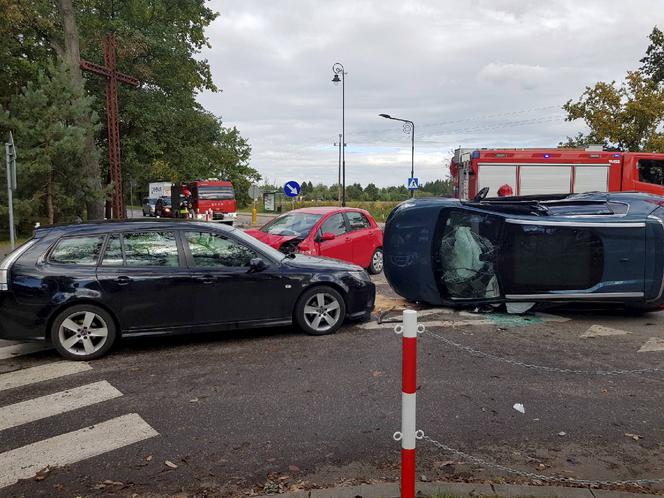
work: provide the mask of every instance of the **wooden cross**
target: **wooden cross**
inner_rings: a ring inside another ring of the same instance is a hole
[[[122,187],[122,177],[120,147],[119,116],[117,91],[118,81],[136,87],[140,84],[139,80],[117,71],[116,62],[116,45],[114,35],[110,32],[104,39],[103,43],[104,53],[104,66],[81,59],[80,65],[81,69],[102,76],[106,77],[106,98],[108,141],[109,167],[111,180],[113,184],[112,201],[112,217],[117,219],[126,217]]]

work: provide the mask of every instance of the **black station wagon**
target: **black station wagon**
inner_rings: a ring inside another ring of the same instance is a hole
[[[405,202],[395,208],[388,218],[384,236],[385,274],[392,288],[406,299],[447,306],[475,306],[479,304],[506,304],[508,311],[522,313],[537,303],[584,301],[602,303],[618,303],[626,307],[641,310],[660,310],[664,301],[664,199],[653,194],[625,193],[593,193],[537,197],[512,197],[485,199],[480,196],[471,202],[442,198],[431,198]]]
[[[149,221],[135,220],[37,228],[33,238],[11,253],[0,265],[0,339],[50,340],[61,355],[70,359],[89,360],[105,354],[119,336],[218,330],[296,324],[306,333],[320,335],[336,332],[346,318],[361,318],[369,315],[374,306],[375,288],[364,268],[334,260],[282,253],[231,227],[199,222],[161,220]]]

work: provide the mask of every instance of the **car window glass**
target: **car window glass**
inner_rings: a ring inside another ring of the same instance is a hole
[[[244,268],[249,266],[251,259],[257,257],[257,253],[244,245],[230,238],[227,238],[217,234],[206,232],[186,232],[185,236],[194,262],[194,265],[198,267],[215,267]]]
[[[125,259],[127,266],[137,266],[178,267],[178,253],[175,235],[173,232],[135,232],[133,233],[126,233],[123,237],[124,241]]]
[[[638,163],[639,181],[664,186],[664,160],[644,159],[639,159]]]
[[[323,223],[321,229],[321,233],[332,233],[337,236],[342,235],[347,231],[344,219],[342,214],[338,213],[333,215],[324,222]]]
[[[592,229],[584,228],[512,224],[507,222],[503,256],[505,260],[503,280],[506,293],[518,294],[544,292],[559,290],[583,290],[591,288],[601,280],[604,265],[602,241]]]
[[[351,212],[346,212],[351,229],[354,230],[370,228],[371,226],[370,222],[364,214],[359,212]]]
[[[49,262],[60,264],[68,264],[88,266],[92,266],[96,264],[104,241],[105,235],[100,235],[96,236],[92,236],[70,237],[64,238],[59,241],[49,257]]]
[[[124,263],[122,253],[121,236],[118,234],[114,234],[109,237],[109,240],[102,261],[102,266],[122,266]]]
[[[442,233],[438,241],[437,250],[434,254],[437,268],[437,277],[446,294],[453,298],[491,298],[498,297],[500,293],[495,267],[495,262],[498,249],[501,222],[499,217],[463,211],[452,211],[444,222]]]

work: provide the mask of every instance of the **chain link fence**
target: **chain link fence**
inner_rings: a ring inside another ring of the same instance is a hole
[[[653,478],[618,480],[601,480],[581,479],[569,477],[549,476],[506,466],[467,453],[437,440],[426,434],[422,434],[421,439],[446,453],[457,456],[468,463],[488,468],[534,481],[556,484],[564,484],[578,486],[604,487],[625,486],[649,486],[664,485],[664,478]],[[553,366],[536,364],[505,357],[462,344],[429,330],[421,330],[421,335],[435,339],[451,347],[473,356],[487,359],[515,367],[550,373],[607,376],[613,376],[664,372],[664,367],[650,367],[634,369],[591,369],[561,368]]]

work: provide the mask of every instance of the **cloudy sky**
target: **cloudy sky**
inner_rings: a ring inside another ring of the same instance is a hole
[[[209,5],[221,15],[207,30],[212,47],[201,55],[209,60],[215,82],[224,92],[200,94],[199,99],[206,109],[222,117],[227,126],[237,126],[253,147],[252,165],[266,178],[279,184],[292,179],[333,184],[337,179],[338,151],[333,144],[341,131],[341,87],[332,85],[332,64],[340,61],[346,68],[346,183],[374,183],[380,186],[404,183],[410,172],[410,138],[396,122],[377,117],[380,112],[415,121],[415,172],[422,182],[446,177],[450,152],[457,147],[554,146],[566,136],[584,130],[582,122],[566,123],[560,106],[598,80],[621,80],[627,70],[636,69],[648,43],[647,37],[655,24],[664,25],[661,0],[430,0],[334,0],[213,0]]]

